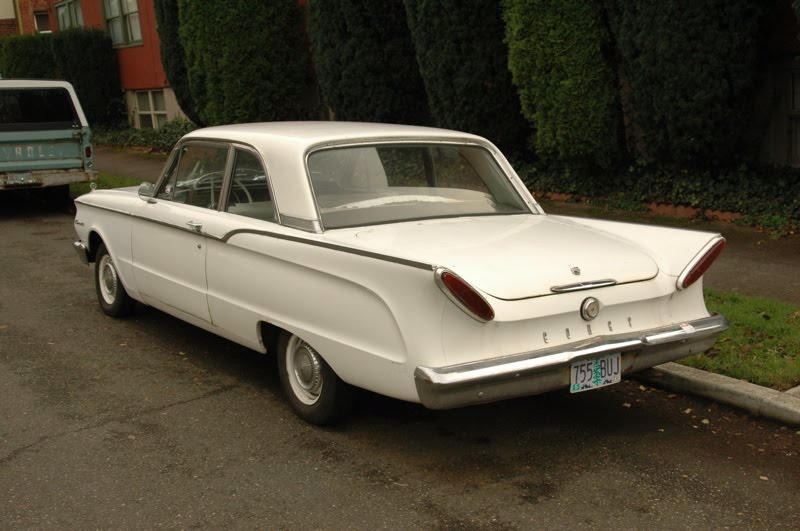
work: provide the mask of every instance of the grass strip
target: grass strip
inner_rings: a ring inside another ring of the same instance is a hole
[[[731,323],[730,329],[721,335],[716,344],[710,351],[680,360],[682,364],[739,379],[781,391],[800,385],[800,307],[770,299],[746,296],[733,292],[721,292],[706,288],[705,293],[707,309],[725,315]]]
[[[138,179],[116,176],[100,173],[95,182],[98,189],[108,189],[133,186],[138,186],[142,181]],[[90,183],[86,182],[74,183],[70,184],[70,196],[74,198],[90,191]]]

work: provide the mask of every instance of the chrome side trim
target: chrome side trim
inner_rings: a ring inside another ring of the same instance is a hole
[[[600,336],[596,339],[490,359],[442,367],[417,367],[414,374],[416,387],[421,403],[430,409],[446,409],[522,396],[532,395],[569,386],[571,364],[575,361],[611,353],[622,353],[623,373],[630,373],[706,350],[712,346],[717,336],[729,327],[728,319],[718,314],[688,322],[634,333],[611,336]]]
[[[229,243],[230,238],[238,234],[251,234],[264,236],[328,249],[394,263],[407,266],[430,271],[434,270],[435,266],[430,264],[364,250],[352,248],[341,245],[304,238],[268,231],[252,229],[236,229],[225,234],[220,240],[225,243]]]
[[[297,218],[298,217],[288,216],[285,215],[281,217],[282,225],[289,227],[294,228],[308,232],[321,233],[322,229],[320,222],[317,220]]]
[[[606,279],[602,280],[582,282],[551,287],[549,291],[556,293],[565,293],[598,288],[616,285],[617,281],[613,279]]]

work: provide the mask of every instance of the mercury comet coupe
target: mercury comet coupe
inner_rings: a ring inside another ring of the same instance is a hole
[[[102,311],[117,318],[130,313],[137,300],[254,350],[277,354],[280,379],[293,409],[302,419],[322,425],[343,417],[357,387],[440,410],[565,388],[578,393],[618,382],[621,375],[709,349],[728,324],[724,317],[707,312],[702,295],[702,276],[726,245],[721,235],[658,227],[545,215],[499,150],[486,139],[465,133],[427,128],[373,124],[297,122],[235,125],[201,129],[188,134],[177,144],[155,186],[145,182],[139,189],[96,190],[77,199],[75,250],[85,263],[94,263],[96,291]]]

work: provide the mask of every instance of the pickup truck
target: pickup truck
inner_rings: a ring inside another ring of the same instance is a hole
[[[72,85],[65,81],[25,80],[0,80],[0,190],[49,188],[55,196],[67,197],[69,183],[94,181],[97,173],[94,169],[91,139],[91,131]]]

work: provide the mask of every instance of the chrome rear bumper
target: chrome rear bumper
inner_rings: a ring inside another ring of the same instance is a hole
[[[704,351],[712,347],[718,335],[730,327],[727,319],[719,314],[681,324],[629,334],[597,337],[593,340],[574,343],[555,348],[436,368],[418,366],[414,374],[417,391],[422,405],[432,409],[446,409],[541,393],[570,386],[570,365],[576,361],[612,353],[621,353],[623,375]]]

